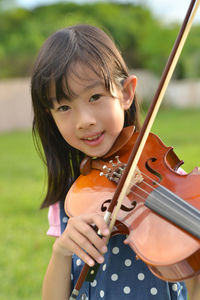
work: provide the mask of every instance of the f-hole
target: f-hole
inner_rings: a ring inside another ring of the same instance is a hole
[[[151,158],[150,158],[146,161],[145,166],[148,171],[152,174],[156,176],[158,179],[158,181],[153,181],[154,186],[155,185],[161,182],[162,180],[162,175],[159,173],[154,169],[150,167],[149,162],[152,162],[153,163],[157,161],[157,158],[153,157]]]
[[[126,206],[122,204],[120,208],[122,211],[130,212],[131,211],[136,207],[137,203],[136,201],[134,201],[130,202],[131,206],[129,207]],[[109,200],[104,201],[101,207],[101,211],[104,212],[107,210],[108,206],[108,205],[111,201],[111,199],[107,199]]]

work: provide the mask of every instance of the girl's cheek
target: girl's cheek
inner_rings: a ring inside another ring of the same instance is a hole
[[[64,123],[59,123],[57,126],[59,131],[63,137],[66,141],[67,142],[69,143],[71,138],[73,137],[73,134],[74,132],[72,124],[67,123],[63,122]]]

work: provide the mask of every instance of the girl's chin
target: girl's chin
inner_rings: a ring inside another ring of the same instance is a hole
[[[104,152],[106,151],[102,152],[97,152],[93,151],[95,152],[89,152],[85,153],[87,156],[92,157],[98,158],[99,156],[99,158],[104,156],[107,152],[108,151]]]
[[[108,152],[110,148],[107,147],[103,149],[88,149],[83,152],[88,156],[93,157],[102,157]]]
[[[108,153],[112,147],[113,145],[113,143],[110,143],[109,142],[105,143],[100,147],[88,147],[90,148],[86,147],[82,152],[86,154],[87,156],[94,157],[102,157]]]

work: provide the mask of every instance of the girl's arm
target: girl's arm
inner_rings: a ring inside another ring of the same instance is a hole
[[[42,300],[64,300],[69,299],[71,288],[71,263],[72,259],[71,256],[72,255],[68,256],[61,255],[54,250],[55,246],[53,246],[53,250],[51,258],[45,275],[43,283],[42,296]]]

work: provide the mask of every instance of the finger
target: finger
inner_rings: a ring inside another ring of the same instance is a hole
[[[54,244],[54,250],[55,252],[60,254],[69,256],[69,250],[70,252],[70,256],[73,252],[74,253],[78,256],[90,266],[94,265],[95,261],[102,263],[104,260],[103,256],[102,256],[86,237],[85,237],[73,228],[70,228],[70,234],[67,232],[59,237]],[[92,258],[93,255],[93,260]]]
[[[88,239],[86,235],[83,234],[83,232],[80,232],[75,230],[71,232],[69,238],[80,247],[80,248],[85,250],[93,259],[99,263],[101,263],[105,260],[104,259],[101,253],[105,253],[107,250],[107,248],[102,240],[96,234],[93,230],[93,229],[89,227],[89,228],[91,232],[94,236],[94,239],[90,237],[92,236],[89,234],[89,238],[91,239]],[[100,250],[96,247],[100,245]],[[79,256],[79,253],[75,252],[78,256]],[[72,251],[74,252],[74,248]],[[90,241],[92,240],[93,242]],[[105,250],[104,248],[105,246]]]
[[[91,224],[95,224],[95,226],[102,231],[103,231],[104,235],[109,234],[109,230],[107,225],[102,216],[92,213],[94,214],[82,215],[78,217],[73,217],[69,219],[67,228],[67,230],[68,228],[70,233],[74,229],[78,231],[84,235],[89,240],[94,244],[96,248],[98,248],[101,252],[105,252],[105,250],[100,249],[105,245],[105,241],[103,241],[91,227]]]
[[[124,244],[127,244],[125,245],[129,244],[129,237],[124,240]]]
[[[90,257],[82,248],[73,241],[71,239],[71,248],[74,254],[75,254],[83,261],[90,266],[94,266],[95,262],[95,260]]]
[[[108,226],[105,221],[103,217],[97,213],[93,214],[91,214],[83,216],[83,220],[87,221],[86,222],[86,223],[91,224],[95,224],[100,231],[103,236],[108,236],[109,234],[109,230]]]
[[[69,235],[77,240],[75,241],[79,241],[78,245],[79,244],[81,243],[81,246],[86,250],[84,243],[88,241],[95,246],[95,247],[100,253],[104,253],[107,251],[106,242],[104,239],[102,239],[90,225],[83,221],[75,225],[75,230],[80,234],[79,236],[75,235],[74,236],[75,232],[74,232]],[[84,239],[85,237],[87,240],[87,241]],[[80,241],[79,239],[80,237]]]
[[[75,254],[80,257],[87,263],[90,265],[93,265],[95,261],[101,264],[104,260],[104,258],[102,254],[86,239],[82,236],[78,236],[78,232],[76,238],[78,237],[79,241],[79,244],[78,244],[73,240],[75,239],[71,240],[71,245],[70,247]],[[88,259],[87,260],[87,261],[84,260]],[[92,264],[91,262],[92,259]]]

